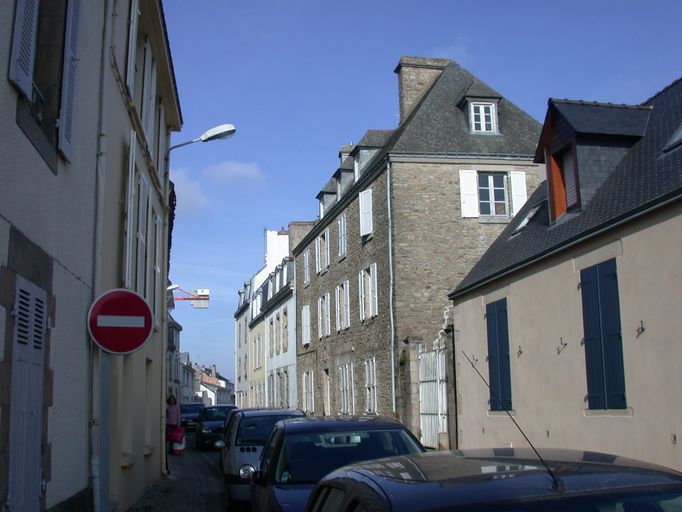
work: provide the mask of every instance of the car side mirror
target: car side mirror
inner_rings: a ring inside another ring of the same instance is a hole
[[[225,444],[224,441],[220,440],[214,442],[214,448],[218,449],[222,449],[225,448]]]

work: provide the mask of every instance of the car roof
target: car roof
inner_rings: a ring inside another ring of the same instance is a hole
[[[352,429],[373,430],[394,429],[407,429],[403,424],[393,418],[380,416],[326,416],[324,417],[307,417],[282,420],[282,427],[286,434],[315,432],[324,431],[338,431]]]
[[[577,494],[623,490],[644,486],[664,487],[670,485],[682,488],[682,473],[651,464],[604,453],[574,450],[540,449],[540,454],[564,487],[560,495],[553,487],[552,477],[530,448],[502,448],[494,449],[430,452],[412,455],[392,457],[346,466],[327,475],[322,481],[342,478],[369,479],[381,487],[406,510],[412,510],[410,501],[415,500],[412,507],[419,510],[419,501],[424,499],[424,493],[418,491],[419,484],[428,486],[429,500],[455,505],[482,504],[502,501],[566,497]]]
[[[244,417],[271,416],[285,415],[298,416],[304,416],[303,411],[296,409],[267,408],[266,408],[253,408],[249,409],[240,409],[234,412],[241,414]]]

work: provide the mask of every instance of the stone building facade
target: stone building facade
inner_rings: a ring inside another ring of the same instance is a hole
[[[340,166],[318,195],[321,219],[295,248],[299,406],[313,414],[378,414],[396,416],[415,432],[419,432],[419,392],[416,359],[420,350],[437,348],[449,311],[447,296],[513,216],[539,181],[539,167],[532,161],[541,125],[451,60],[403,57],[396,71],[399,77],[401,121],[397,129],[386,131],[369,130],[358,144],[340,150]]]

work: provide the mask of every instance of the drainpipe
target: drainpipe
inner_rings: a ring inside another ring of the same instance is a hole
[[[90,418],[89,422],[90,448],[90,468],[92,483],[94,508],[95,512],[107,511],[108,499],[108,382],[109,356],[102,349],[96,348],[91,340],[90,345]],[[107,148],[109,114],[108,109],[109,87],[109,54],[111,50],[112,26],[111,22],[113,5],[109,0],[104,0],[103,28],[100,69],[98,130],[95,183],[96,188],[95,203],[96,216],[94,230],[92,303],[101,294],[102,252],[102,242],[104,219],[104,206]],[[95,363],[95,354],[99,365],[99,369]],[[99,396],[96,391],[99,387]],[[97,376],[100,380],[98,386]]]
[[[455,335],[455,328],[454,323],[446,326],[445,332],[451,335],[452,355],[453,360],[452,365],[453,384],[451,388],[453,392],[454,406],[454,419],[452,423],[454,424],[454,430],[452,438],[453,440],[453,445],[452,449],[459,450],[458,423],[458,408],[457,385],[456,349],[455,342],[456,344]]]
[[[390,281],[389,290],[389,311],[391,335],[391,378],[392,400],[392,413],[396,416],[396,394],[395,363],[395,324],[393,299],[394,291],[393,249],[392,238],[392,218],[391,195],[391,162],[387,161],[387,206],[388,228],[388,247],[389,269],[389,277]]]

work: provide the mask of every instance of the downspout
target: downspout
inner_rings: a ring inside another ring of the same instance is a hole
[[[95,347],[90,340],[90,415],[89,426],[90,448],[90,471],[92,483],[94,508],[95,512],[102,512],[107,509],[108,501],[108,375],[108,355],[101,349]],[[98,123],[98,129],[95,182],[96,191],[95,198],[95,214],[93,258],[93,274],[92,303],[102,292],[101,276],[102,272],[102,242],[104,219],[104,203],[107,149],[107,129],[109,120],[108,101],[109,96],[108,71],[112,23],[112,2],[105,0],[101,46]],[[99,364],[99,369],[95,363],[95,353]],[[97,386],[97,377],[99,377],[99,386]]]
[[[396,416],[396,404],[395,351],[395,320],[393,299],[394,293],[393,247],[392,238],[392,217],[391,194],[391,163],[389,159],[387,163],[387,207],[388,229],[388,248],[389,270],[389,277],[390,281],[389,288],[389,311],[391,335],[391,379],[392,401],[392,413]]]

